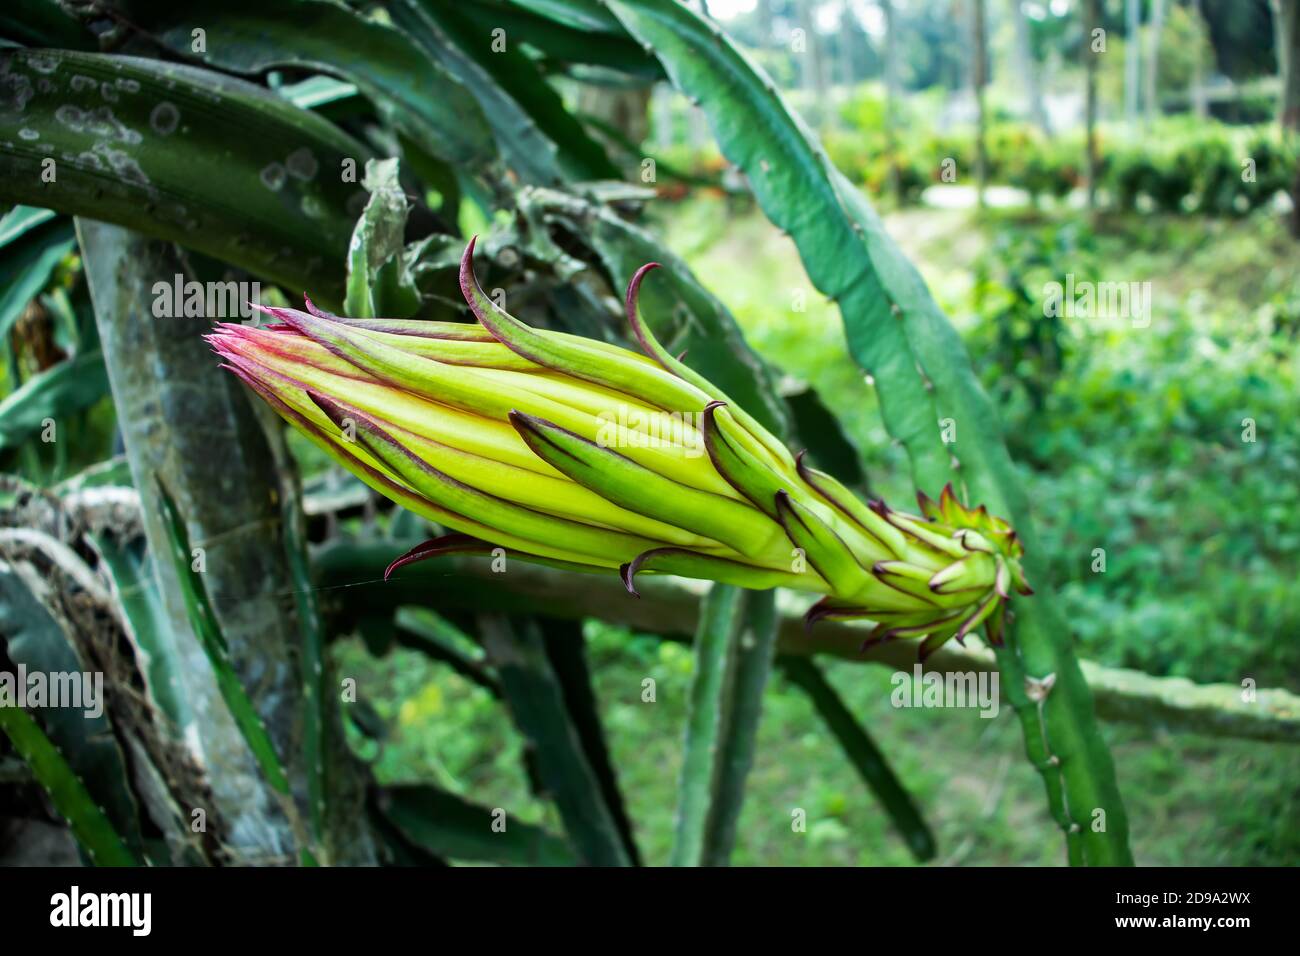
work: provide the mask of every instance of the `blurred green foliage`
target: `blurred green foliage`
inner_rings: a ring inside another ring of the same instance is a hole
[[[1282,137],[1274,123],[1240,126],[1188,115],[1159,117],[1152,125],[1131,129],[1119,123],[1098,126],[1099,187],[1106,205],[1124,211],[1192,212],[1212,216],[1241,216],[1268,203],[1292,186],[1300,144]],[[877,84],[858,86],[840,109],[841,124],[822,131],[824,146],[835,165],[870,195],[904,205],[917,204],[928,187],[947,183],[973,185],[976,173],[976,137],[972,127],[936,128],[934,118],[941,106],[940,90],[927,91],[896,103],[891,127],[883,92]],[[1084,133],[1076,128],[1049,137],[1037,127],[992,106],[985,138],[988,182],[1022,189],[1035,206],[1046,200],[1063,200],[1086,183]],[[699,151],[680,144],[672,150],[674,166],[705,175],[721,166],[712,143]]]
[[[1050,821],[1041,812],[1041,782],[1023,757],[1019,726],[1007,707],[993,720],[976,719],[968,710],[896,710],[890,703],[890,673],[882,669],[829,660],[823,666],[848,707],[870,728],[935,831],[939,864],[1057,865],[1065,862]],[[1104,733],[1118,753],[1124,782],[1147,781],[1126,791],[1137,861],[1149,865],[1286,865],[1300,855],[1300,831],[1289,822],[1296,815],[1300,757],[1293,747],[1186,736],[1108,725]],[[735,854],[734,865],[913,865],[913,858],[855,772],[833,746],[805,694],[776,674],[769,688]],[[383,783],[433,781],[481,805],[505,807],[520,820],[559,827],[552,805],[530,794],[520,746],[507,718],[488,692],[411,651],[395,650],[378,660],[355,640],[340,647],[341,671],[364,686],[387,688],[381,708],[393,724],[374,769]],[[619,780],[645,861],[661,865],[668,859],[693,657],[688,647],[589,620],[586,628],[595,687]],[[642,702],[642,680],[656,680],[656,702]],[[796,808],[807,813],[804,833],[791,826]],[[362,751],[375,758],[377,745],[366,743]]]
[[[1295,252],[1281,224],[1266,214],[1193,229],[1176,217],[1110,217],[1093,230],[1071,213],[919,211],[898,214],[893,228],[963,330],[977,369],[998,401],[1011,453],[1024,468],[1041,533],[1086,658],[1204,681],[1237,681],[1246,672],[1263,684],[1297,687],[1300,653],[1289,636],[1300,626],[1300,598],[1292,587],[1300,568],[1300,439],[1292,423],[1300,416],[1300,283],[1290,266]],[[909,495],[901,453],[878,428],[872,394],[841,350],[834,309],[812,294],[789,244],[750,218],[721,223],[712,203],[677,206],[664,222],[670,242],[695,260],[734,311],[754,346],[815,386],[864,451],[872,491],[900,501]],[[1151,282],[1153,312],[1149,326],[1044,316],[1045,284],[1075,281]],[[1091,572],[1095,547],[1107,549],[1106,574]],[[1242,441],[1245,418],[1255,421],[1256,442]],[[802,295],[807,312],[793,314]]]
[[[1006,434],[1030,488],[1043,541],[1084,657],[1194,679],[1297,687],[1300,602],[1293,585],[1300,567],[1300,503],[1297,499],[1297,375],[1300,371],[1300,285],[1283,227],[1264,213],[1190,227],[1185,217],[1113,215],[1090,228],[1068,213],[906,210],[889,223],[961,325],[978,371],[999,402]],[[941,863],[1063,864],[1010,710],[987,722],[964,712],[894,709],[885,670],[829,660],[823,666],[851,710],[870,728],[935,830]],[[1111,724],[1103,729],[1117,755],[1139,864],[1288,865],[1300,855],[1300,753],[1288,746],[1167,734]],[[735,201],[705,196],[661,209],[659,223],[675,251],[690,258],[736,315],[754,346],[818,388],[863,450],[872,491],[901,499],[910,492],[904,458],[879,427],[874,396],[844,352],[835,308],[812,293],[791,245],[753,212],[728,213]],[[911,864],[911,857],[847,762],[837,755],[805,696],[779,676],[769,689],[736,864]],[[343,673],[391,691],[379,705],[392,726],[375,768],[384,781],[432,780],[482,804],[508,806],[525,820],[559,826],[546,802],[530,795],[520,744],[488,692],[407,650],[374,659],[355,641],[342,646]],[[686,647],[589,620],[589,653],[607,734],[643,855],[652,864],[667,860],[692,656]],[[1152,281],[1152,321],[1146,329],[1043,316],[1043,286],[1071,271],[1078,280]],[[1106,573],[1091,572],[1094,546],[1107,549]],[[1242,442],[1242,418],[1255,419],[1257,442]],[[656,703],[641,701],[642,681],[656,680]],[[794,809],[807,812],[807,832],[791,830]]]

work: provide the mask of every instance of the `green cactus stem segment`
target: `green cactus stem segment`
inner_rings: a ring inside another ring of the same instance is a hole
[[[1007,522],[960,502],[950,484],[934,499],[918,494],[919,515],[902,513],[879,501],[866,502],[789,450],[715,386],[666,350],[638,313],[638,292],[654,264],[638,269],[626,292],[627,320],[645,355],[567,334],[529,327],[490,300],[475,277],[472,240],[461,259],[460,286],[477,324],[338,317],[305,300],[306,310],[264,307],[275,323],[259,329],[221,324],[209,340],[227,368],[334,460],[386,498],[450,530],[391,561],[384,578],[412,563],[447,554],[501,555],[578,572],[619,574],[631,596],[639,574],[674,574],[756,589],[788,587],[823,595],[805,617],[807,628],[827,619],[862,618],[875,622],[865,644],[917,638],[922,659],[951,638],[961,641],[980,627],[991,642],[1000,643],[1012,594],[1031,594],[1020,565],[1022,546]]]

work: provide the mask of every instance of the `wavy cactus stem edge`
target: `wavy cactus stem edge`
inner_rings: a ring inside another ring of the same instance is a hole
[[[460,288],[478,323],[343,318],[317,308],[305,297],[306,311],[262,306],[275,322],[261,328],[222,323],[208,341],[232,371],[324,452],[380,494],[451,531],[394,559],[385,576],[410,563],[449,553],[497,554],[582,572],[618,573],[633,596],[638,573],[666,573],[761,589],[784,586],[823,595],[806,616],[808,628],[825,619],[867,619],[875,623],[863,646],[897,639],[918,638],[920,658],[982,627],[990,643],[1001,645],[1012,593],[1032,594],[1021,568],[1022,545],[1008,522],[959,501],[950,484],[935,499],[918,492],[920,515],[897,511],[881,501],[863,502],[836,479],[812,467],[658,341],[637,312],[639,288],[655,262],[640,268],[626,290],[627,319],[644,355],[603,342],[525,325],[487,297],[474,274],[472,239],[461,260]]]

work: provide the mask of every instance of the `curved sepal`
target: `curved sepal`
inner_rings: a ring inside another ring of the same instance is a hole
[[[879,543],[881,547],[895,557],[903,555],[907,549],[902,533],[887,522],[881,516],[861,502],[858,498],[834,477],[807,464],[805,450],[799,452],[795,458],[797,474],[810,489],[824,502],[856,525],[867,535]]]
[[[612,450],[580,436],[549,421],[517,411],[510,412],[510,423],[536,455],[566,476],[620,507],[713,539],[748,557],[767,555],[780,530],[739,501],[677,483]]]
[[[650,262],[639,268],[629,282],[625,298],[625,311],[630,328],[645,354],[672,374],[694,387],[712,401],[720,401],[728,405],[729,413],[740,427],[780,464],[788,469],[792,462],[789,450],[748,413],[738,406],[714,384],[684,363],[685,351],[675,357],[659,342],[647,324],[641,319],[638,305],[641,283],[650,272],[660,267],[660,263]]]
[[[742,443],[737,435],[728,433],[721,425],[717,411],[726,405],[720,401],[711,401],[704,408],[701,417],[701,427],[705,448],[715,469],[728,483],[766,515],[775,520],[777,516],[775,500],[777,493],[785,489],[786,483],[781,476],[755,457]]]
[[[407,565],[446,555],[460,554],[496,557],[499,552],[506,550],[499,545],[464,534],[451,533],[423,542],[392,561],[385,570],[383,578],[386,582],[394,572]],[[560,569],[589,573],[596,573],[607,570],[599,567],[547,558],[537,555],[514,551],[509,555],[518,560]]]
[[[490,554],[494,546],[489,543],[465,534],[453,533],[434,538],[415,546],[392,561],[386,568],[383,575],[385,582],[397,570],[404,566],[448,554]]]
[[[669,411],[694,412],[709,400],[709,395],[665,369],[610,350],[597,348],[579,338],[545,334],[533,329],[501,308],[484,292],[474,272],[473,257],[477,236],[467,246],[461,261],[459,277],[461,292],[476,318],[497,340],[527,360],[562,373],[619,391]]]
[[[657,548],[642,553],[619,567],[620,577],[629,593],[637,597],[641,597],[635,586],[635,575],[644,572],[672,574],[685,577],[709,580],[756,590],[764,590],[779,586],[806,588],[810,583],[808,577],[766,568],[762,568],[681,548]]]
[[[838,595],[853,595],[868,584],[869,575],[835,531],[810,510],[794,501],[784,489],[776,492],[774,498],[777,519],[793,545],[802,551],[808,562]]]

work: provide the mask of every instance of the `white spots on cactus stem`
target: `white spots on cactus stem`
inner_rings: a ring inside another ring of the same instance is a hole
[[[309,148],[304,147],[288,155],[285,164],[289,174],[300,180],[306,181],[314,178],[319,169],[319,163]]]
[[[0,108],[7,112],[20,113],[24,111],[26,105],[35,94],[30,79],[23,75],[10,72],[6,70],[0,70]]]
[[[151,196],[157,193],[151,182],[136,160],[122,150],[115,148],[104,142],[98,142],[92,148],[93,152],[104,160],[122,182],[145,187]]]
[[[94,90],[98,86],[98,82],[94,77],[78,74],[72,77],[70,84],[72,92],[77,93],[81,93]]]
[[[139,132],[128,127],[117,118],[110,107],[104,106],[84,110],[74,104],[64,104],[55,111],[55,119],[62,125],[74,132],[90,135],[104,141],[116,141],[131,145],[138,145],[143,139]]]
[[[24,128],[19,131],[19,139],[30,142],[40,138],[40,133],[34,129]]]
[[[325,205],[318,197],[311,195],[304,195],[300,202],[300,207],[304,215],[312,219],[324,219],[327,213],[327,209]]]
[[[140,92],[140,83],[136,80],[128,78],[117,78],[116,83],[117,87],[123,91],[130,94],[134,94]]]
[[[101,96],[106,102],[115,103],[118,101],[119,97],[118,91],[114,85],[108,81],[104,81],[100,86],[100,92]]]
[[[169,101],[162,101],[151,112],[149,120],[151,129],[160,136],[168,136],[175,131],[179,124],[180,113],[177,107]]]
[[[27,64],[34,70],[39,73],[47,75],[54,73],[57,69],[59,64],[57,58],[49,54],[37,53],[31,53],[26,58]]]
[[[65,155],[65,159],[72,163],[78,168],[85,170],[104,171],[104,164],[100,157],[91,151],[84,151],[79,154],[74,155],[70,154]]]
[[[280,162],[272,162],[263,168],[259,175],[262,184],[267,188],[273,191],[279,191],[283,186],[287,178],[286,168]]]

